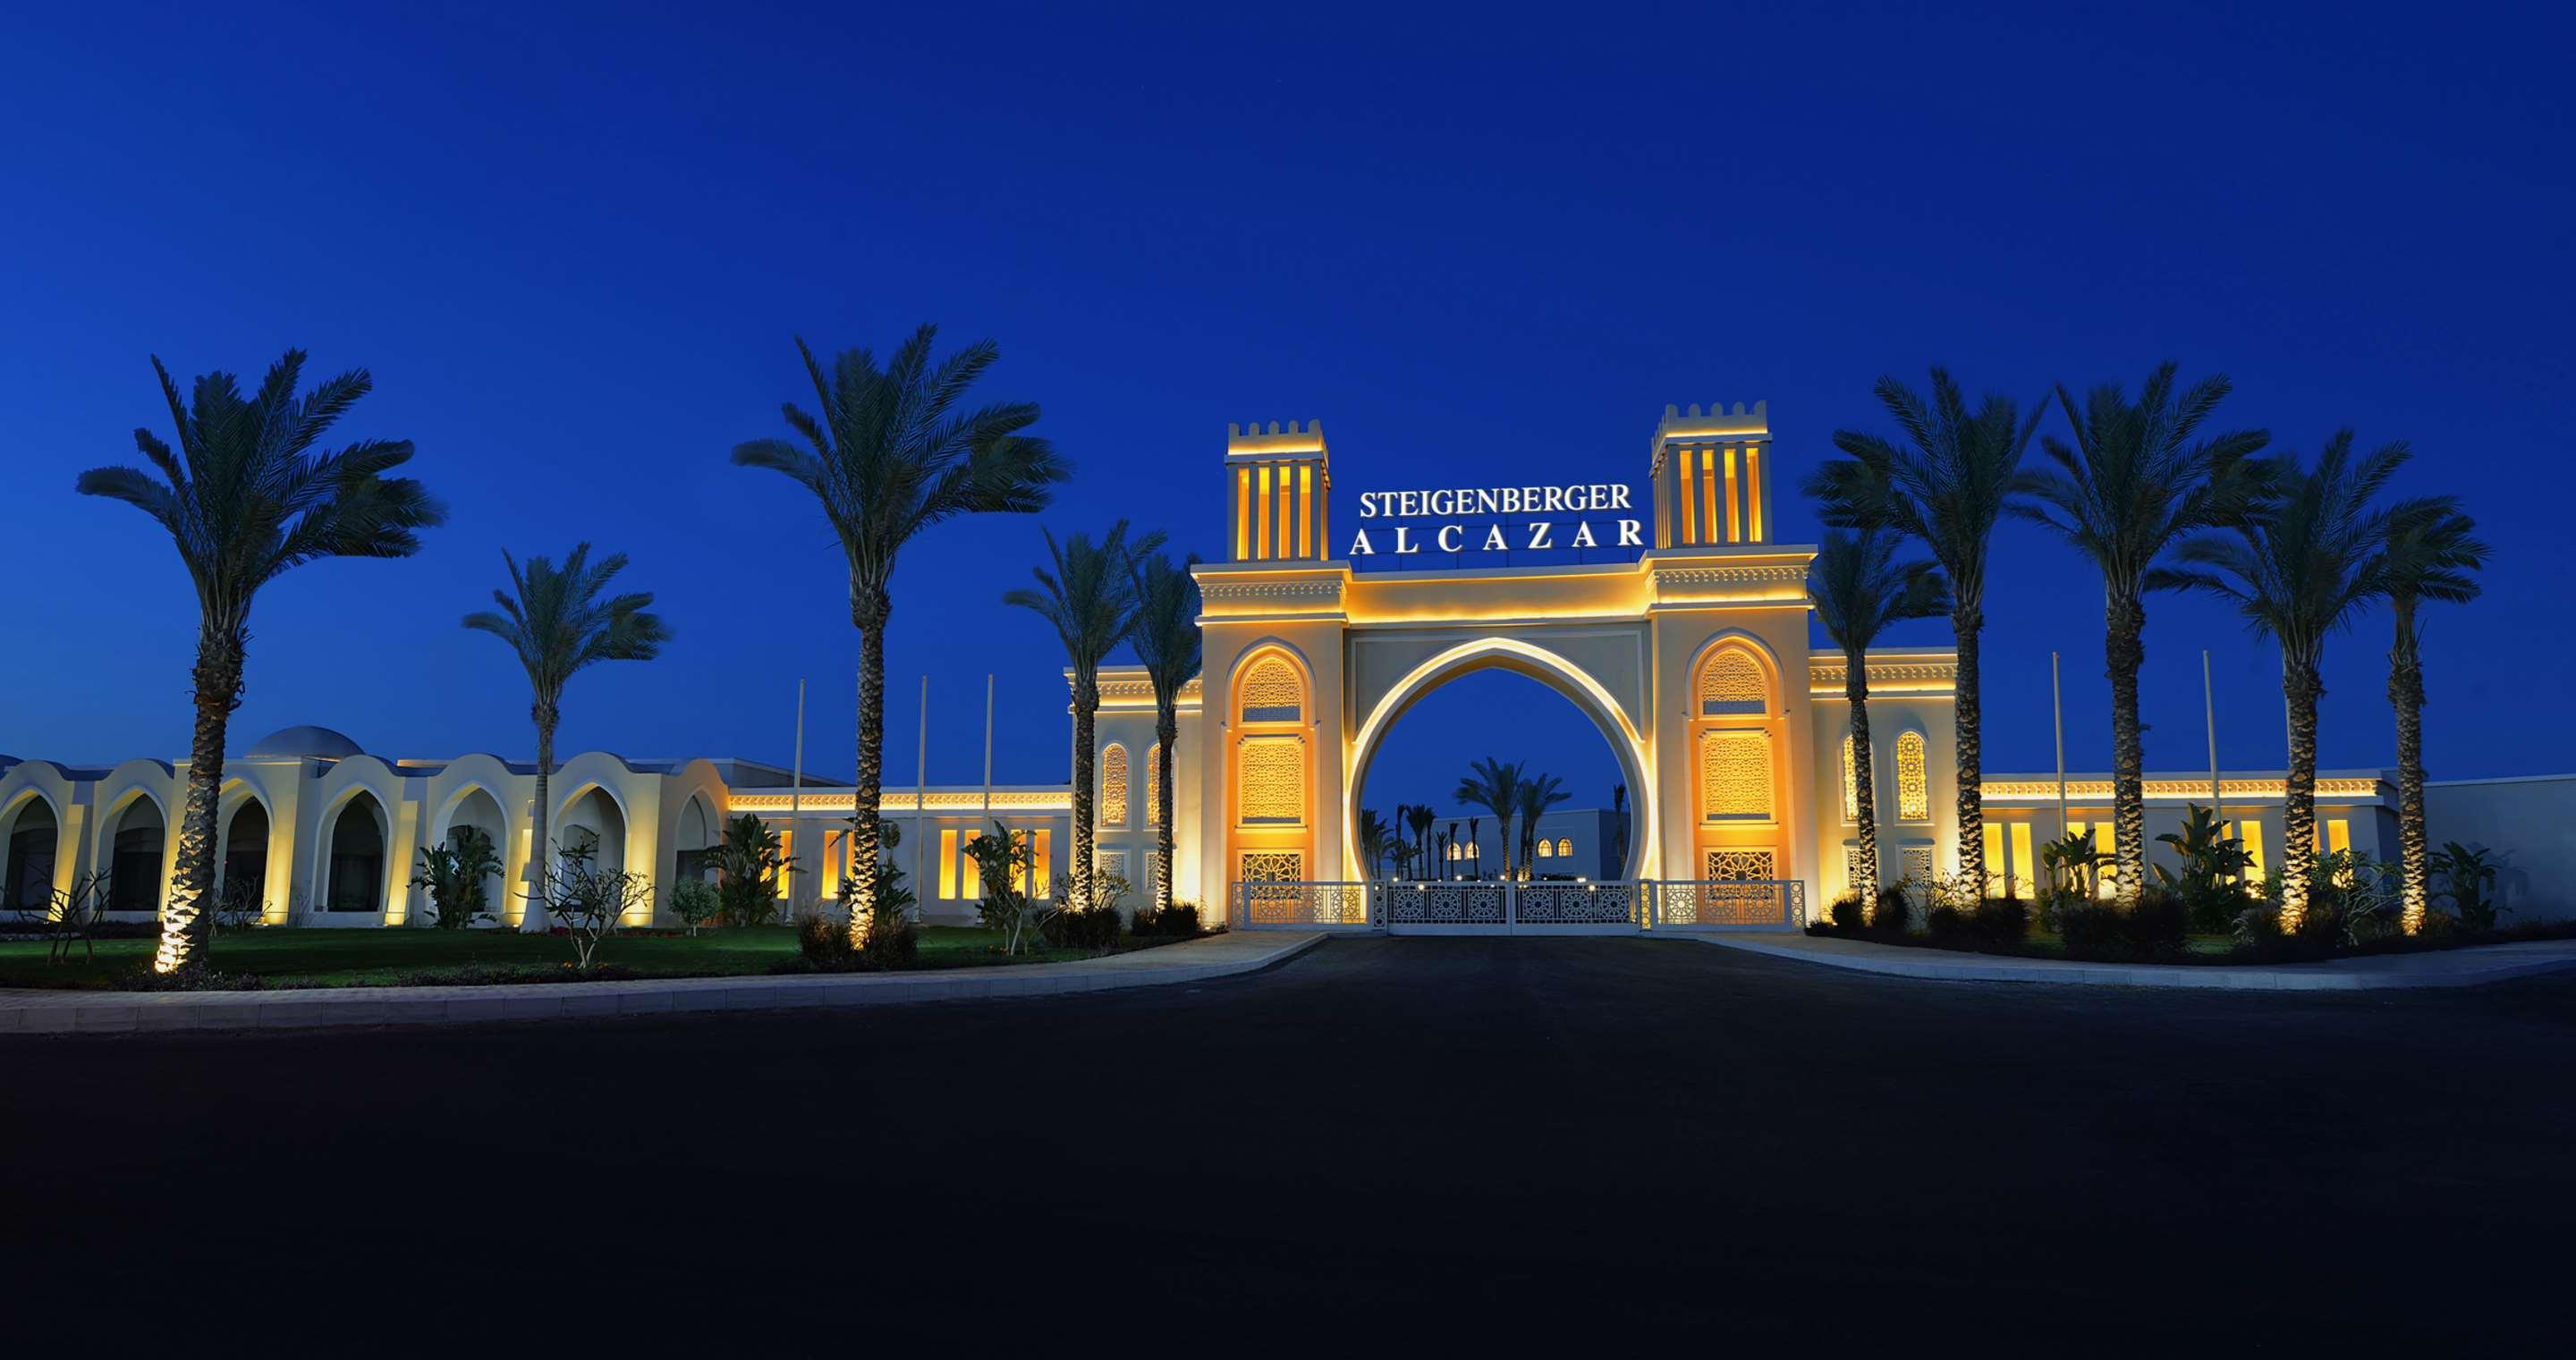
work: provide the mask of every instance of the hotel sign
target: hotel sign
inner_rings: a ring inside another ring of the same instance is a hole
[[[1427,540],[1436,552],[1492,551],[1643,547],[1641,519],[1619,515],[1632,509],[1630,485],[1615,483],[1367,492],[1358,497],[1361,521],[1449,521],[1441,524],[1395,523],[1373,527],[1364,523],[1350,547],[1350,557],[1421,553]],[[1565,516],[1602,518],[1576,518],[1570,534],[1563,532]],[[1383,550],[1372,534],[1387,536]]]

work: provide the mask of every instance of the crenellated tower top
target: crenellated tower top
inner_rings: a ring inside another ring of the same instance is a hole
[[[1233,562],[1313,562],[1331,557],[1328,544],[1329,456],[1319,421],[1272,423],[1228,426],[1226,461],[1229,466]]]
[[[1767,418],[1767,402],[1757,400],[1749,410],[1739,401],[1730,410],[1722,404],[1666,406],[1653,436],[1650,477],[1654,490],[1656,548],[1660,549],[1768,543],[1771,522],[1771,490],[1777,473],[1768,456],[1771,439]]]

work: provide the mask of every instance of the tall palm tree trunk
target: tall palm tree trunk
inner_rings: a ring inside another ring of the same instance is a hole
[[[853,591],[853,619],[861,634],[854,762],[854,814],[848,842],[852,861],[857,867],[850,876],[852,912],[847,928],[854,943],[864,943],[875,909],[876,870],[880,859],[881,825],[879,811],[883,766],[885,631],[892,602],[883,590]],[[800,855],[804,846],[792,847]]]
[[[1158,913],[1168,911],[1173,905],[1172,871],[1175,848],[1173,770],[1173,750],[1177,740],[1176,703],[1170,699],[1158,701],[1156,727],[1158,747],[1155,758],[1156,807],[1153,812],[1157,826],[1155,903]]]
[[[2414,601],[2402,598],[2395,601],[2396,637],[2390,655],[2389,697],[2396,717],[2397,739],[2402,925],[2408,935],[2420,931],[2429,902],[2429,855],[2424,803],[2421,718],[2424,696],[2418,637],[2414,624]]]
[[[537,762],[531,822],[530,859],[525,871],[527,885],[521,921],[522,930],[541,932],[549,928],[548,885],[554,859],[550,838],[550,790],[555,734],[559,721],[559,709],[551,699],[541,698],[531,707],[537,731]]]
[[[1074,749],[1072,829],[1072,861],[1069,867],[1069,904],[1074,911],[1088,910],[1093,900],[1092,869],[1095,839],[1095,797],[1096,757],[1094,753],[1098,691],[1095,676],[1076,675],[1073,689]]]
[[[1846,697],[1849,708],[1854,761],[1854,790],[1861,873],[1859,885],[1864,919],[1874,918],[1879,891],[1880,875],[1874,793],[1874,765],[1868,712],[1865,653],[1859,649],[1846,649]]]
[[[2317,871],[2315,794],[2317,703],[2325,688],[2314,663],[2293,661],[2285,668],[2284,687],[2289,709],[2289,765],[2286,783],[2284,816],[2283,893],[2280,924],[2285,932],[2298,930],[2307,913]]]
[[[1988,892],[1983,842],[1981,732],[1981,706],[1979,684],[1979,636],[1982,625],[1981,607],[1964,603],[1952,612],[1957,662],[1954,711],[1957,776],[1958,864],[1979,895]],[[1954,586],[1964,599],[1967,585],[1954,579]]]
[[[2143,640],[2144,612],[2139,600],[2114,598],[2106,608],[2106,659],[2112,695],[2114,752],[2112,786],[2117,901],[2124,907],[2134,907],[2142,892],[2147,875],[2143,793],[2143,752],[2138,683],[2144,656]]]
[[[170,894],[163,908],[161,934],[154,967],[165,975],[204,962],[214,918],[205,905],[214,888],[218,808],[224,773],[224,751],[229,715],[240,698],[245,646],[240,631],[211,627],[202,630],[193,674],[195,709],[188,780],[182,807],[179,841]]]

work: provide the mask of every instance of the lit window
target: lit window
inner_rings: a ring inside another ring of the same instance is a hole
[[[1701,714],[1736,714],[1765,712],[1767,707],[1767,690],[1760,664],[1751,653],[1741,647],[1725,646],[1714,651],[1702,666],[1696,691]]]
[[[2028,899],[2035,895],[2033,840],[2031,825],[2027,822],[2014,822],[2009,825],[2009,837],[2012,855],[2011,876],[2012,896]]]
[[[1561,858],[1571,857],[1573,853],[1571,838],[1560,838],[1557,843],[1557,856]]]
[[[1535,850],[1536,856],[1542,858],[1554,858],[1553,842],[1543,838],[1537,842]]]
[[[1900,820],[1920,821],[1929,820],[1927,769],[1925,739],[1920,732],[1907,731],[1899,735],[1896,750],[1896,777]]]
[[[1241,718],[1245,722],[1301,721],[1303,687],[1297,669],[1283,657],[1274,653],[1259,659],[1247,673],[1241,688]]]
[[[2236,825],[2249,861],[2245,877],[2248,883],[2262,883],[2265,879],[2263,828],[2259,819],[2245,818]]]
[[[2005,849],[2005,831],[2002,823],[1990,820],[1983,823],[1982,834],[1986,874],[1986,893],[1993,898],[2005,895],[2008,868]]]
[[[1713,731],[1703,734],[1701,745],[1701,790],[1704,820],[1767,819],[1773,816],[1771,746],[1767,734],[1747,731]]]
[[[943,829],[939,834],[939,860],[937,895],[941,900],[954,900],[958,895],[958,832],[952,829]]]
[[[1128,797],[1130,774],[1127,753],[1122,744],[1112,743],[1103,750],[1099,764],[1098,824],[1109,827],[1122,827],[1128,824]]]

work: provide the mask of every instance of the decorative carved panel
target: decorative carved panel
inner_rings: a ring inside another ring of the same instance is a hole
[[[1121,827],[1128,825],[1130,774],[1127,752],[1123,745],[1114,743],[1104,749],[1099,760],[1099,792],[1097,818],[1100,826]]]
[[[1727,646],[1714,651],[1702,665],[1696,689],[1699,711],[1704,714],[1760,713],[1766,711],[1767,692],[1760,664],[1749,652],[1739,647]]]
[[[1906,731],[1899,736],[1896,751],[1896,778],[1900,821],[1922,821],[1929,819],[1929,806],[1925,740],[1920,732]]]
[[[1773,815],[1773,777],[1771,743],[1768,734],[1755,731],[1713,731],[1702,734],[1700,752],[1700,787],[1703,819],[1712,820],[1770,819]]]
[[[1303,684],[1297,669],[1283,657],[1272,653],[1257,661],[1246,676],[1241,687],[1241,717],[1246,722],[1297,721],[1302,719]]]
[[[1243,823],[1298,824],[1304,822],[1304,776],[1305,754],[1302,742],[1294,737],[1249,738],[1240,745],[1238,759],[1238,817]]]

